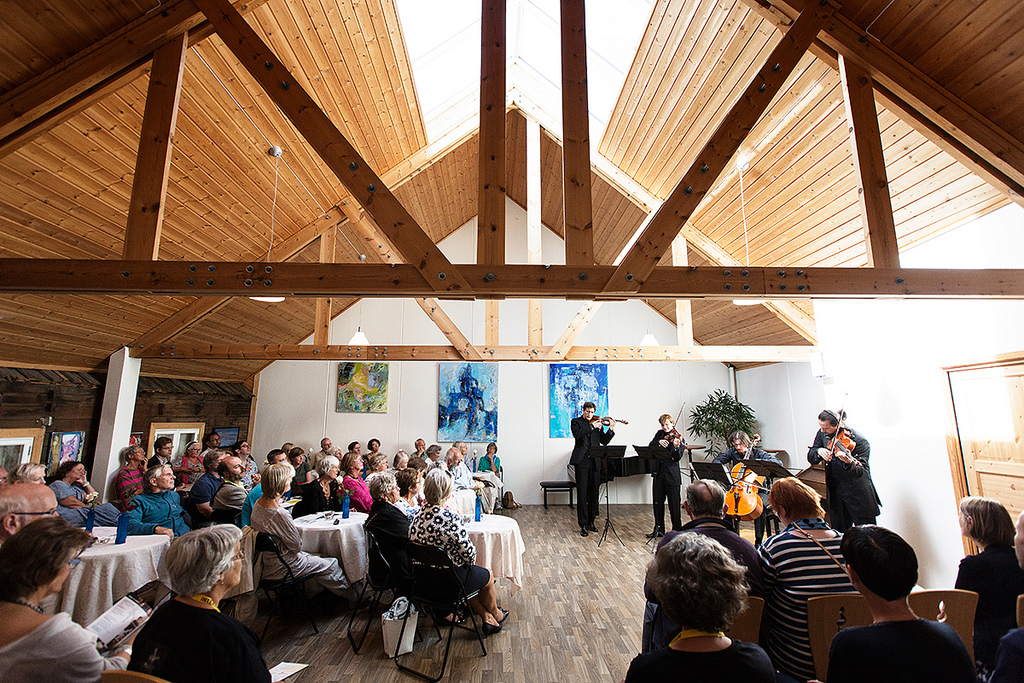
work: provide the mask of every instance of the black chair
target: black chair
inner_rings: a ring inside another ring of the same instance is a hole
[[[257,557],[264,553],[272,553],[278,562],[285,568],[286,576],[281,579],[273,579],[261,578],[257,588],[263,590],[271,604],[271,610],[260,638],[261,642],[265,636],[275,608],[275,599],[271,594],[275,594],[277,603],[282,604],[281,595],[290,592],[297,592],[301,599],[303,611],[308,615],[313,628],[314,633],[319,633],[316,623],[312,615],[305,593],[304,582],[313,577],[314,573],[296,577],[283,558],[276,539],[270,534],[259,532],[256,537],[254,550]]]
[[[437,627],[437,615],[450,615],[448,635],[441,670],[436,677],[402,665],[400,659],[403,655],[395,655],[395,661],[398,669],[435,683],[443,677],[449,656],[453,632],[457,624],[456,615],[468,614],[472,621],[473,628],[459,626],[475,633],[485,657],[487,653],[480,626],[469,603],[480,591],[467,592],[466,587],[456,571],[456,566],[447,551],[440,547],[425,545],[411,541],[406,548],[412,572],[412,589],[410,598],[421,614],[430,612],[440,639],[440,631]],[[406,614],[398,641],[402,641],[410,610]]]
[[[347,634],[353,648],[354,653],[358,654],[365,640],[371,623],[378,607],[381,603],[382,594],[387,590],[397,591],[397,582],[394,577],[390,565],[380,549],[372,532],[364,528],[367,539],[368,559],[368,571],[348,624]],[[370,604],[366,623],[358,644],[353,636],[352,627],[356,616],[368,587],[373,590],[373,596]]]
[[[234,509],[213,509],[211,517],[212,524],[231,524],[236,526],[240,526],[240,521],[241,511]]]

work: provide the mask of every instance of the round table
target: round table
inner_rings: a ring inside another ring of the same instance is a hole
[[[340,512],[334,514],[333,518],[326,518],[323,512],[298,518],[294,520],[302,540],[302,551],[328,557],[337,557],[351,585],[364,578],[367,572],[367,547],[363,526],[368,514],[351,510],[349,519],[343,519]]]
[[[95,527],[92,534],[99,539],[111,539],[107,542],[94,544],[80,555],[81,563],[72,570],[56,600],[60,611],[69,613],[75,622],[87,626],[120,599],[132,591],[159,577],[158,567],[172,539],[162,535],[148,535],[128,536],[124,544],[113,544],[116,527]]]
[[[522,588],[523,556],[525,552],[525,546],[517,520],[503,515],[483,515],[480,522],[469,522],[464,525],[477,551],[476,565],[488,568],[494,578],[503,577],[509,579],[513,584],[512,595]]]

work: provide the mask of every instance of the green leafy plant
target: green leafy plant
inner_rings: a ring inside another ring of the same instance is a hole
[[[751,435],[755,432],[757,423],[753,410],[739,401],[726,391],[720,389],[708,395],[706,399],[691,410],[689,431],[693,434],[709,440],[708,455],[714,458],[728,448],[728,436],[735,431],[744,431]]]

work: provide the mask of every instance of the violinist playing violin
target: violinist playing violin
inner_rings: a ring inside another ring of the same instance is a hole
[[[745,460],[755,460],[772,462],[783,467],[782,462],[772,454],[756,447],[750,436],[743,431],[736,431],[730,435],[729,441],[733,446],[714,459],[714,463],[720,463],[730,468],[735,464]],[[764,537],[765,527],[765,514],[763,512],[754,519],[755,545],[759,547]],[[763,504],[768,491],[760,490],[758,494]],[[761,438],[755,434],[756,439]]]
[[[591,531],[596,532],[597,528],[595,522],[599,507],[600,463],[591,457],[591,447],[608,444],[614,436],[615,419],[595,417],[596,406],[593,402],[588,401],[583,404],[581,416],[572,419],[570,425],[575,442],[569,464],[574,465],[577,491],[577,513],[581,536],[586,537]]]
[[[825,408],[818,416],[819,429],[809,450],[807,458],[810,465],[825,462],[826,486],[826,499],[828,503],[831,527],[842,533],[854,525],[874,524],[880,509],[880,501],[872,480],[869,467],[870,445],[864,436],[845,426],[845,411],[833,411]]]
[[[679,462],[685,450],[685,441],[682,436],[675,428],[675,421],[670,414],[662,414],[659,419],[660,427],[649,444],[650,448],[662,448],[668,452],[670,460],[656,460],[654,466],[652,489],[653,497],[654,529],[646,538],[655,538],[663,536],[665,531],[665,500],[667,496],[673,531],[680,531],[682,527],[680,506],[681,502],[680,494],[681,480]]]

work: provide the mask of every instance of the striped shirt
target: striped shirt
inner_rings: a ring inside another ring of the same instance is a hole
[[[143,470],[133,470],[123,466],[118,472],[114,481],[115,497],[114,504],[122,511],[126,511],[133,506],[132,499],[138,494],[142,492],[142,488]]]
[[[807,623],[807,599],[818,595],[856,592],[843,569],[812,540],[801,535],[797,528],[827,528],[821,520],[798,520],[780,533],[764,542],[760,550],[766,604],[764,616],[767,636],[766,649],[773,663],[778,670],[801,681],[814,678],[815,674]],[[840,562],[844,561],[840,550],[841,537],[817,539]]]

